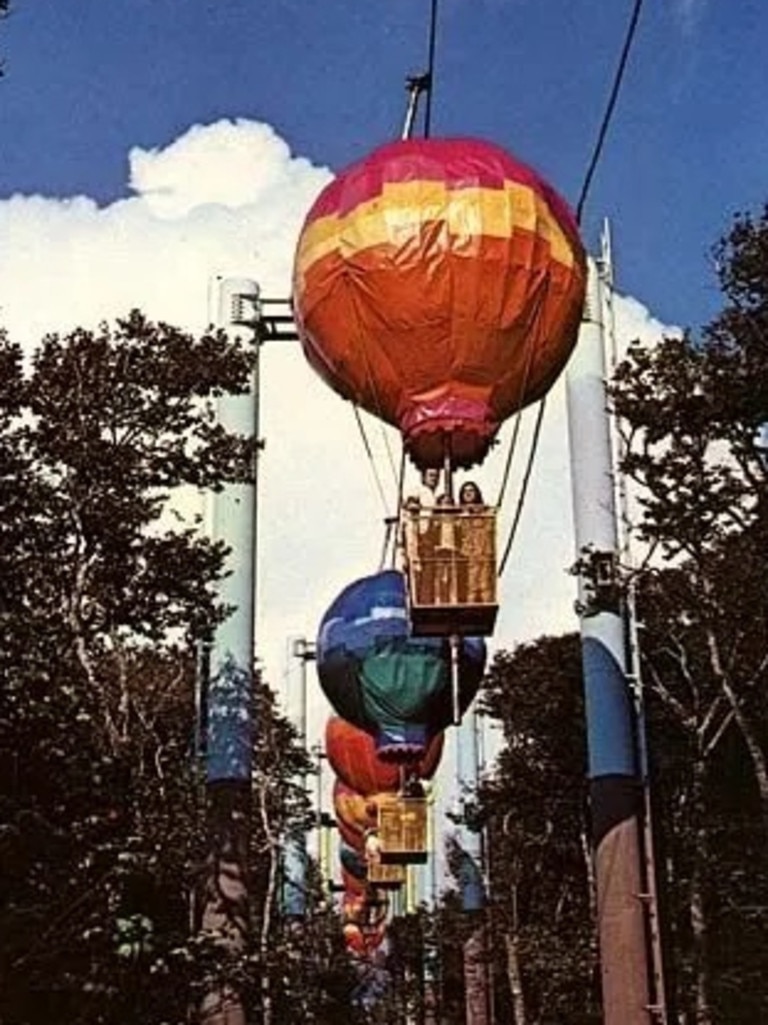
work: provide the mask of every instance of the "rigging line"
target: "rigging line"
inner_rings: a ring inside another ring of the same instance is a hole
[[[436,47],[437,14],[438,0],[431,0],[428,52],[427,74],[428,78],[427,92],[425,105],[424,128],[424,137],[429,139],[431,130],[432,110],[432,100],[434,81],[435,53]]]
[[[546,395],[540,402],[532,441],[515,515],[499,565],[498,578],[503,574],[519,524],[534,463],[534,458],[536,453],[546,405]]]
[[[387,517],[385,524],[385,538],[381,547],[381,557],[377,571],[381,573],[387,567],[387,554],[388,548],[393,547],[390,552],[389,563],[391,569],[398,569],[398,549],[400,545],[400,516],[403,503],[403,485],[405,481],[405,446],[403,446],[400,462],[400,476],[397,482],[397,500],[395,506],[396,511],[394,517]]]
[[[524,406],[524,398],[533,362],[534,352],[533,337],[547,297],[550,281],[546,278],[545,283],[538,296],[532,320],[531,329],[528,334],[529,348],[527,352],[523,378],[521,382],[514,428],[508,451],[496,504],[497,508],[501,506],[506,490],[511,470],[513,456],[515,451],[521,426],[522,413]]]
[[[390,568],[398,568],[398,552],[401,545],[401,516],[405,476],[406,458],[406,453],[404,445],[401,449],[401,456],[399,474],[397,481],[396,515],[387,519],[381,560],[380,571],[384,569],[387,563],[387,549],[391,544],[391,552],[389,558]]]
[[[377,380],[372,367],[365,335],[364,333],[359,336],[359,346],[363,357],[365,376],[365,383],[372,398],[374,409],[367,409],[381,421],[388,422],[387,418],[384,414],[380,398]],[[373,465],[379,491],[383,494],[383,488],[375,466],[374,460],[363,429],[362,423],[356,403],[353,403],[361,432],[364,436],[369,457]],[[397,484],[397,477],[388,436],[384,427],[382,425],[382,433],[386,453],[387,453],[395,484]],[[386,498],[384,500],[385,509],[387,507]]]
[[[404,444],[401,447],[401,453],[398,483],[397,507],[399,512],[402,505],[405,478],[406,458],[406,452]]]
[[[609,98],[584,180],[576,209],[576,223],[581,224],[583,210],[592,180],[601,156],[602,150],[618,97],[643,4],[643,0],[635,0],[619,62],[615,74]]]
[[[385,423],[380,423],[380,429],[388,464],[390,469],[395,487],[398,487],[398,475],[391,446],[389,435],[385,426],[386,419],[383,413],[376,382],[368,356],[367,348],[364,342],[361,346],[365,363],[367,381],[373,397],[375,408],[374,414],[379,421],[385,421]],[[375,465],[375,461],[366,437],[366,448],[373,465],[379,491],[383,493],[383,487]],[[357,404],[353,402],[361,431],[365,435]],[[400,497],[398,493],[397,501],[399,505]],[[388,506],[385,499],[384,504]]]
[[[387,418],[384,414],[380,398],[377,379],[372,367],[366,339],[364,331],[358,337],[357,341],[363,357],[365,376],[365,383],[373,400],[374,409],[370,411],[381,420],[387,422]],[[358,295],[353,296],[353,303],[356,312],[360,301]],[[358,323],[363,318],[357,317]]]
[[[398,497],[397,504],[399,508],[400,494],[400,477],[397,470],[388,431],[385,425],[381,423],[380,428],[387,459],[395,486],[398,487]]]
[[[365,450],[371,466],[378,492],[381,498],[385,513],[385,516],[388,515],[388,505],[386,496],[375,462],[370,444],[365,429],[360,412],[359,408],[356,403],[352,403],[355,417]]]
[[[519,408],[515,417],[514,425],[512,435],[510,441],[501,482],[496,503],[497,509],[501,506],[506,490],[511,470],[514,454],[516,449],[522,422],[522,409]]]
[[[387,555],[395,530],[398,521],[388,517],[385,521],[385,531],[381,554],[379,562],[379,572],[383,572],[387,564]],[[393,554],[395,549],[393,545]]]

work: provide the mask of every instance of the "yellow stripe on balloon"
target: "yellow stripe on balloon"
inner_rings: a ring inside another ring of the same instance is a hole
[[[457,238],[483,236],[508,239],[518,230],[536,233],[548,242],[553,260],[569,268],[574,264],[573,246],[542,197],[529,186],[508,181],[501,190],[481,187],[449,188],[442,182],[418,181],[386,184],[381,195],[362,203],[342,217],[332,214],[307,225],[303,231],[296,262],[298,272],[302,277],[312,264],[338,249],[343,256],[384,244],[397,246],[401,235],[404,242],[422,225],[442,220],[446,222],[450,236]]]

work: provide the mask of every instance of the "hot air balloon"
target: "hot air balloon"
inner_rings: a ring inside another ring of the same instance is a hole
[[[350,952],[362,956],[366,954],[367,950],[367,946],[365,937],[361,929],[354,923],[349,922],[343,925],[343,934],[345,942]]]
[[[327,721],[325,735],[325,749],[330,765],[340,780],[361,795],[367,795],[385,791],[396,791],[401,786],[403,773],[401,766],[378,756],[371,734],[334,715]],[[430,740],[422,758],[409,765],[408,770],[410,775],[420,779],[430,779],[436,771],[443,749],[443,733],[436,733]]]
[[[485,643],[479,638],[462,638],[452,659],[451,646],[445,638],[412,636],[409,625],[404,579],[399,571],[389,570],[359,580],[346,587],[326,612],[320,626],[316,649],[318,678],[325,693],[338,715],[373,735],[379,757],[403,760],[423,758],[430,739],[452,722],[467,708],[479,688],[485,664]]]
[[[365,929],[369,927],[376,928],[385,920],[388,912],[388,899],[384,894],[375,889],[369,888],[363,893],[347,892],[343,895],[341,912],[343,922],[354,923]]]
[[[341,912],[343,922],[351,922],[359,925],[362,924],[365,916],[366,898],[365,892],[348,891],[344,893],[342,901]]]
[[[364,929],[354,923],[346,923],[343,928],[343,933],[346,944],[350,952],[363,957],[369,957],[382,943],[386,934],[386,923],[384,922],[377,926]]]
[[[367,868],[364,856],[361,853],[345,843],[341,843],[339,850],[339,859],[344,870],[355,879],[364,883],[367,879]]]
[[[565,364],[575,342],[584,298],[587,264],[575,221],[565,202],[536,172],[494,144],[471,138],[437,139],[407,139],[385,145],[343,171],[322,191],[306,218],[295,255],[293,293],[295,319],[307,360],[336,392],[399,428],[415,465],[467,467],[482,459],[505,418],[545,394]]]
[[[333,803],[340,834],[345,844],[359,852],[364,851],[365,835],[368,830],[376,828],[378,821],[378,805],[397,794],[385,793],[363,796],[336,779],[333,789]]]
[[[351,894],[364,894],[367,884],[367,877],[359,878],[348,871],[342,863],[341,870],[341,877],[345,892]]]

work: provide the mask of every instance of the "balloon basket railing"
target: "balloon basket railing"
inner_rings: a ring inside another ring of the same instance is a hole
[[[426,863],[427,857],[427,799],[419,797],[393,797],[379,803],[378,810],[378,832],[380,860],[381,865],[400,865]]]
[[[417,636],[490,636],[493,632],[498,611],[496,560],[496,509],[467,513],[457,507],[437,506],[434,510],[404,513],[403,526],[404,561],[412,632]]]

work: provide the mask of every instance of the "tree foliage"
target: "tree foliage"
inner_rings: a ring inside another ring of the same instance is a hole
[[[638,484],[641,515],[638,533],[649,554],[637,581],[641,621],[644,678],[659,712],[683,757],[678,760],[666,813],[679,827],[673,901],[681,912],[675,923],[682,1005],[701,1022],[755,1020],[766,1013],[762,989],[735,987],[726,1001],[722,980],[741,974],[730,953],[737,951],[743,967],[754,961],[733,938],[733,948],[718,944],[724,905],[732,926],[739,917],[728,890],[743,870],[720,861],[725,849],[751,848],[768,837],[768,632],[768,588],[765,571],[768,482],[765,442],[768,396],[768,208],[757,217],[741,214],[714,250],[725,307],[699,337],[666,338],[653,349],[634,344],[616,375],[610,392],[624,437],[623,470]],[[723,797],[727,795],[734,813],[730,821],[721,819]],[[757,892],[763,887],[762,873],[754,873]],[[717,1018],[723,1005],[732,1017]]]
[[[768,207],[758,215],[740,214],[714,251],[725,307],[700,335],[666,338],[651,348],[634,343],[611,383],[611,398],[623,439],[622,470],[635,484],[639,514],[636,533],[644,559],[641,568],[627,567],[624,583],[636,603],[657,852],[671,1020],[700,1025],[743,1025],[768,1018],[768,951],[763,934],[768,906],[763,852],[768,835],[768,591],[765,554],[768,549]],[[497,964],[496,979],[505,981],[500,996],[516,1025],[600,1020],[594,983],[595,950],[590,926],[591,865],[584,855],[585,819],[583,714],[575,640],[546,638],[497,656],[489,676],[485,706],[503,725],[505,743],[495,771],[480,793],[480,808],[492,838],[493,914],[506,946],[506,962]]]
[[[596,952],[591,919],[591,872],[588,835],[585,731],[579,644],[575,635],[561,638],[545,638],[518,647],[511,653],[497,652],[484,686],[483,711],[500,722],[505,740],[493,773],[479,791],[479,812],[489,834],[493,934],[496,939],[496,978],[503,980],[499,1000],[510,1009],[509,1020],[525,1025],[596,1022],[600,1020],[594,983]]]
[[[307,799],[294,780],[308,769],[294,731],[280,715],[268,687],[257,676],[254,823],[250,838],[252,944],[236,966],[223,964],[222,950],[196,931],[206,855],[205,806],[196,749],[196,647],[228,611],[217,604],[216,585],[225,552],[204,536],[196,506],[200,492],[253,479],[254,439],[227,433],[216,423],[215,400],[219,394],[241,392],[250,385],[254,353],[216,331],[194,337],[134,312],[111,327],[47,336],[26,367],[20,349],[4,336],[0,340],[0,571],[3,581],[0,662],[0,1020],[6,1025],[184,1022],[206,988],[224,969],[237,971],[253,1008],[259,1011],[265,975],[284,1008],[297,1009],[304,996],[291,997],[283,982],[289,965],[301,960],[318,1007],[337,1006],[348,973],[338,929],[317,923],[312,939],[275,928],[266,945],[257,942],[278,898],[269,887],[288,822],[306,815]]]

